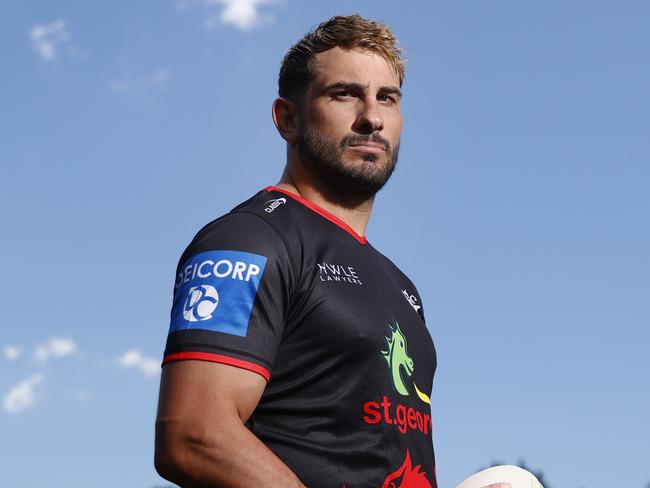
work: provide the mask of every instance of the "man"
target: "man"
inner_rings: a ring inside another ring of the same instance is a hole
[[[279,184],[262,191],[201,230],[179,260],[171,324],[164,360],[156,434],[156,467],[162,476],[184,487],[437,487],[429,400],[436,363],[435,348],[425,325],[421,298],[412,282],[366,241],[365,232],[376,192],[388,181],[397,161],[402,123],[400,104],[404,65],[396,40],[387,26],[355,16],[332,18],[304,37],[285,55],[279,77],[279,98],[273,103],[273,121],[287,144],[287,163]]]

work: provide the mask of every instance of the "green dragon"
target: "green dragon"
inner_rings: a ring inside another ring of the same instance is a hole
[[[400,329],[399,325],[396,321],[394,326],[389,324],[390,332],[389,336],[385,337],[388,347],[387,351],[380,351],[383,357],[387,360],[392,376],[393,383],[398,393],[405,396],[410,395],[406,387],[401,375],[402,366],[409,377],[413,374],[414,364],[412,358],[408,356],[406,338]]]

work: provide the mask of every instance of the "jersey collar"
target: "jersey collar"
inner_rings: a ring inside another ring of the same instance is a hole
[[[273,186],[268,186],[264,189],[267,191],[273,191],[281,193],[289,197],[307,207],[341,228],[344,230],[357,240],[361,244],[367,244],[367,240],[365,236],[361,236],[342,220],[323,208],[289,191]]]

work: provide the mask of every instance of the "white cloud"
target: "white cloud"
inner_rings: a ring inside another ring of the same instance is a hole
[[[160,370],[160,360],[145,356],[138,349],[131,349],[117,359],[117,364],[125,368],[133,368],[139,371],[146,376],[152,377],[158,374]]]
[[[66,31],[64,19],[59,19],[49,24],[38,24],[32,27],[30,31],[30,36],[33,45],[36,51],[43,60],[47,61],[51,61],[55,59],[57,55],[57,51],[60,45],[68,42],[69,36]]]
[[[45,378],[42,374],[35,374],[26,380],[19,383],[10,390],[4,397],[4,411],[11,414],[15,414],[19,413],[25,409],[34,406],[36,402],[35,390],[36,386],[43,382]]]
[[[149,89],[157,89],[163,92],[167,89],[171,75],[171,71],[167,68],[161,68],[148,75],[136,77],[127,72],[120,77],[110,81],[109,85],[109,89],[116,93],[126,93],[132,91],[139,91]]]
[[[270,18],[261,14],[258,7],[264,4],[272,3],[272,0],[211,0],[224,6],[220,19],[224,24],[228,24],[245,31],[251,30],[259,25],[265,20],[271,20]]]
[[[200,3],[211,9],[216,8],[220,9],[219,13],[210,15],[204,24],[207,29],[211,29],[220,24],[229,25],[243,31],[250,31],[264,23],[268,23],[274,20],[273,16],[267,13],[262,13],[260,9],[261,5],[276,4],[280,2],[277,0],[177,0],[176,4],[179,10],[186,10],[191,4]]]
[[[18,359],[22,354],[22,348],[18,347],[18,346],[9,345],[4,347],[4,353],[5,357],[8,361],[12,362]]]
[[[37,345],[35,351],[35,356],[38,362],[45,362],[51,357],[64,357],[73,354],[77,349],[76,343],[70,339],[54,337],[50,339],[44,344]]]

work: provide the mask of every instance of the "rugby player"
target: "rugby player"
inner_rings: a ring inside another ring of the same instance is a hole
[[[163,477],[183,487],[437,487],[429,398],[436,365],[435,349],[425,323],[421,299],[413,283],[389,260],[372,247],[365,236],[376,193],[388,182],[397,162],[402,124],[401,104],[404,63],[395,37],[387,26],[355,15],[334,17],[306,35],[285,55],[279,74],[279,95],[272,107],[273,121],[287,148],[286,166],[278,183],[263,190],[201,229],[180,258],[176,276],[170,328],[164,356],[156,431],[155,467]]]

